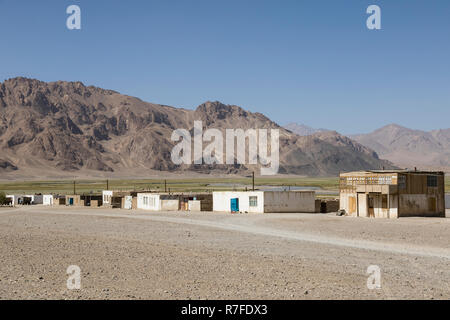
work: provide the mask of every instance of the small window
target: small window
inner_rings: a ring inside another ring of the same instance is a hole
[[[427,177],[427,186],[430,187],[437,187],[437,176],[434,176],[430,175],[428,176]]]
[[[257,196],[250,196],[249,199],[249,206],[252,207],[257,207],[258,203],[257,205]]]

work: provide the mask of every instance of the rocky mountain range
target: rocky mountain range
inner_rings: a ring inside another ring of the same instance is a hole
[[[389,160],[400,166],[409,168],[416,167],[434,168],[448,170],[450,167],[450,129],[445,129],[430,131],[424,131],[411,129],[395,124],[390,124],[368,134],[353,135],[351,138],[368,147],[376,151],[381,157]]]
[[[206,102],[192,110],[145,102],[137,98],[92,86],[86,86],[79,82],[46,82],[25,78],[13,78],[0,83],[0,177],[44,177],[87,176],[92,175],[111,176],[118,175],[140,177],[167,172],[235,173],[243,174],[256,168],[248,165],[175,165],[171,160],[171,151],[175,143],[170,138],[174,129],[183,128],[192,131],[194,120],[202,120],[204,128],[216,128],[223,131],[227,128],[243,129],[256,128],[275,128],[280,130],[280,173],[314,176],[321,175],[336,175],[341,171],[386,168],[394,166],[389,161],[381,160],[374,151],[349,138],[332,131],[315,133],[308,136],[300,136],[279,126],[262,114],[249,112],[237,106],[223,104],[219,102]]]

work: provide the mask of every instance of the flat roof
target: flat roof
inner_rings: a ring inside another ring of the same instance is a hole
[[[401,173],[422,174],[427,174],[444,175],[444,171],[433,171],[413,170],[405,170],[399,169],[397,170],[370,170],[362,171],[344,172],[339,175],[344,176],[360,175],[377,174],[388,174]]]

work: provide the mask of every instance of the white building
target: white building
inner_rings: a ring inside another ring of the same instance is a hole
[[[13,205],[24,204],[43,204],[43,196],[41,195],[7,195],[6,197],[10,199],[11,199]]]
[[[111,205],[112,202],[111,202],[113,194],[113,191],[109,190],[103,190],[102,193],[102,199],[103,205],[107,205],[105,206]]]
[[[129,196],[124,196],[123,207],[123,209],[131,210],[133,205],[133,198],[130,194]]]
[[[295,212],[302,213],[315,213],[315,191],[241,191],[243,192],[228,191],[220,192],[213,192],[213,211],[222,212],[260,213],[291,213]]]
[[[170,195],[153,193],[137,193],[137,208],[140,209],[155,211],[175,211],[179,210],[179,199],[176,197]]]
[[[53,206],[53,195],[43,195],[43,205],[49,206]]]
[[[23,195],[6,195],[6,198],[11,199],[12,205],[18,205],[19,203],[19,198],[23,198]]]
[[[41,195],[26,195],[25,194],[24,199],[31,199],[31,204],[43,204],[43,196]]]

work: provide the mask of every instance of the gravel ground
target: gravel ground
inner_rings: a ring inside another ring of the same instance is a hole
[[[238,215],[211,213],[154,213],[122,210],[33,206],[27,208],[0,208],[0,299],[450,299],[450,219],[430,218],[406,218],[394,220],[380,220],[308,214],[286,214]],[[70,264],[81,268],[81,290],[68,290],[66,284],[69,275],[65,272]],[[375,264],[381,269],[381,289],[367,289],[367,267]]]

